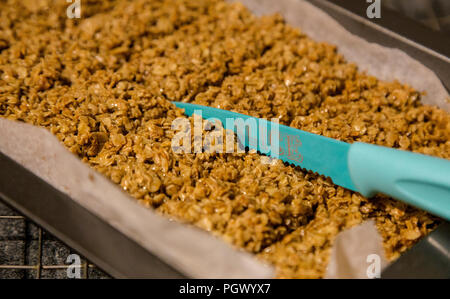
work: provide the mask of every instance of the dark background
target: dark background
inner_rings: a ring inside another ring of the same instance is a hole
[[[443,32],[450,36],[450,0],[381,0],[382,5],[386,7],[397,11],[409,17],[417,20],[428,27],[434,30]]]

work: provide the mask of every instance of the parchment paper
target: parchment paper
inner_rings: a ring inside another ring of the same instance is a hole
[[[364,71],[382,80],[391,81],[396,80],[408,84],[421,92],[425,91],[426,95],[422,99],[423,103],[437,106],[450,112],[450,103],[445,101],[450,97],[444,86],[434,72],[399,49],[387,48],[378,44],[368,42],[361,37],[351,34],[334,19],[318,8],[303,0],[238,0],[257,15],[263,15],[279,13],[284,17],[289,24],[300,29],[314,40],[333,44],[338,46],[338,51],[350,62],[355,62],[360,71]],[[231,0],[228,2],[237,2]]]
[[[0,118],[0,151],[13,159],[61,191],[70,195],[72,199],[98,216],[186,275],[196,278],[263,278],[274,277],[273,269],[256,261],[253,256],[233,249],[229,246],[207,233],[186,225],[168,220],[141,206],[114,184],[87,166],[70,153],[46,130],[29,125]],[[320,10],[302,0],[241,0],[245,5],[258,15],[280,12],[292,26],[298,27],[315,40],[328,42],[337,45],[339,50],[348,60],[357,64],[360,69],[385,80],[397,79],[427,93],[423,99],[423,103],[434,104],[449,111],[450,107],[445,101],[448,95],[438,78],[433,72],[401,51],[369,43],[360,38],[349,33],[333,19]],[[337,247],[333,248],[332,260],[328,270],[327,277],[361,277],[368,265],[348,267],[351,257],[368,255],[367,253],[380,253],[380,238],[370,222],[362,227],[342,233],[336,241]],[[359,244],[372,239],[371,245],[363,251],[358,249]]]
[[[338,235],[333,245],[330,261],[326,273],[325,278],[347,278],[356,279],[379,278],[382,270],[388,263],[385,257],[384,250],[382,244],[382,238],[379,234],[372,219],[362,224],[342,232]]]
[[[106,221],[114,227],[140,244],[183,273],[194,278],[267,278],[273,276],[272,268],[259,263],[249,254],[234,250],[229,246],[208,233],[187,225],[172,221],[140,205],[117,186],[82,162],[62,146],[58,140],[47,130],[23,123],[15,122],[0,118],[0,151],[15,160],[59,190],[67,194],[78,203]]]

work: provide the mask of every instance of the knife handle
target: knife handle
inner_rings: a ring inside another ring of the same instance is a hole
[[[367,197],[373,196],[377,193],[382,193],[427,211],[450,221],[450,161],[425,155],[369,144],[356,142],[350,146],[348,157],[348,164],[351,178],[357,190],[363,195]]]

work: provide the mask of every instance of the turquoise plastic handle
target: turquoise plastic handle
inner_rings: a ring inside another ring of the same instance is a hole
[[[420,208],[450,221],[450,161],[420,154],[363,143],[357,143],[351,144],[348,156],[348,164],[351,178],[358,192],[367,197],[373,196],[377,193],[382,193],[412,205]]]

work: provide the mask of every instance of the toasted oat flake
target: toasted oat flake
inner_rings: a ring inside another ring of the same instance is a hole
[[[420,93],[398,82],[384,82],[358,71],[356,66],[346,62],[333,45],[313,41],[298,29],[287,26],[280,15],[254,17],[241,3],[228,4],[220,0],[110,1],[82,1],[82,19],[67,19],[65,1],[41,0],[38,5],[29,5],[36,1],[10,0],[0,2],[0,116],[48,128],[73,153],[118,184],[141,203],[161,213],[207,230],[237,247],[242,248],[275,265],[280,278],[317,278],[323,276],[334,239],[339,232],[372,217],[376,220],[388,257],[393,260],[437,226],[440,220],[424,212],[384,196],[367,199],[356,193],[334,185],[329,179],[285,165],[279,161],[265,163],[257,153],[236,154],[212,153],[175,154],[171,149],[172,121],[184,114],[169,101],[187,101],[270,119],[276,117],[283,124],[348,142],[360,141],[398,148],[450,159],[450,115],[443,110],[420,104]]]

